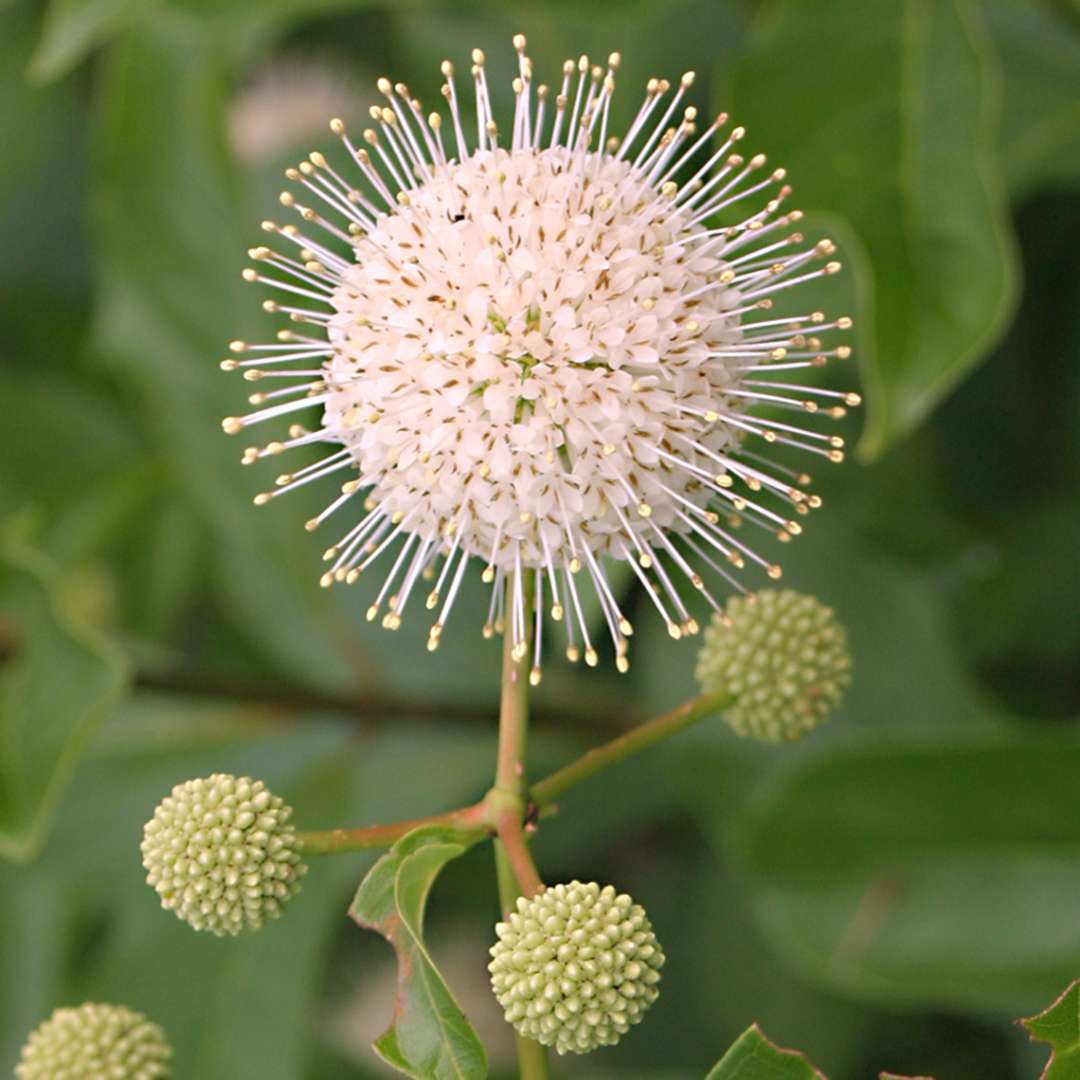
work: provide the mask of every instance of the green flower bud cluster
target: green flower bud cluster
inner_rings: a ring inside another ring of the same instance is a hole
[[[705,630],[697,661],[696,676],[705,693],[722,692],[733,694],[735,701],[725,712],[725,719],[738,734],[773,743],[798,738],[820,725],[835,711],[850,680],[851,661],[844,627],[835,619],[834,612],[813,597],[788,590],[764,590],[748,597],[736,596],[729,600],[723,615],[717,614]]]
[[[665,959],[643,909],[626,894],[617,894],[613,887],[575,882],[552,886],[531,899],[521,898],[507,920],[496,925],[497,942],[491,949],[490,971],[493,989],[507,1020],[520,1034],[563,1052],[585,1053],[604,1045],[614,1045],[658,996],[659,970]]]
[[[260,781],[221,773],[177,785],[157,808],[152,819],[146,824],[141,848],[148,881],[160,895],[163,906],[198,930],[207,930],[219,936],[260,929],[265,922],[281,915],[282,906],[300,890],[300,880],[308,868],[301,862],[299,838],[289,820],[292,810]]]
[[[59,1008],[29,1036],[14,1072],[18,1080],[157,1080],[171,1076],[169,1065],[172,1053],[161,1028],[150,1022],[142,1015],[123,1006],[87,1003],[75,1008]]]

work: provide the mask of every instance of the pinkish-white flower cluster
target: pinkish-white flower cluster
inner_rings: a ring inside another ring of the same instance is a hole
[[[697,629],[679,591],[685,579],[719,609],[697,568],[707,567],[739,587],[730,571],[752,564],[774,579],[780,570],[735,533],[747,519],[786,539],[801,531],[796,518],[818,504],[799,474],[757,456],[753,443],[794,445],[828,460],[842,459],[841,438],[753,412],[755,406],[837,418],[857,396],[781,381],[850,351],[817,336],[851,324],[816,313],[776,317],[774,295],[839,268],[828,240],[811,246],[789,229],[802,215],[780,209],[789,192],[782,171],[737,151],[744,132],[721,115],[699,132],[694,107],[675,115],[694,77],[687,73],[675,89],[655,78],[625,136],[608,138],[608,120],[619,55],[604,68],[567,61],[558,94],[534,86],[521,36],[512,136],[504,141],[494,120],[482,53],[473,53],[476,137],[470,142],[450,63],[443,64],[450,130],[437,112],[426,118],[406,87],[379,80],[387,105],[370,110],[375,124],[356,147],[340,121],[333,121],[356,174],[349,180],[318,152],[288,174],[311,198],[281,197],[311,228],[264,226],[299,249],[299,259],[259,247],[245,276],[286,293],[264,305],[322,333],[282,332],[273,344],[232,343],[238,357],[222,364],[255,380],[284,379],[282,388],[252,395],[256,412],[224,421],[228,432],[318,406],[322,423],[312,430],[294,424],[287,440],[247,450],[245,462],[315,442],[333,449],[255,498],[260,503],[339,470],[353,474],[309,528],[346,517],[322,583],[351,582],[380,558],[391,564],[368,613],[396,629],[410,604],[436,611],[428,645],[436,648],[471,555],[481,559],[492,590],[488,630],[505,624],[520,656],[532,637],[534,680],[539,678],[544,610],[566,626],[568,655],[597,662],[580,592],[588,581],[610,632],[618,666],[624,671],[630,625],[606,576],[606,559],[626,560],[675,637]],[[763,204],[742,217],[732,209],[757,195]]]

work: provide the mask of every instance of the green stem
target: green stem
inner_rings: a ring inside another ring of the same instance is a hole
[[[700,696],[682,704],[672,711],[657,717],[606,743],[588,751],[578,759],[533,785],[529,792],[531,803],[541,809],[548,806],[568,789],[610,765],[615,764],[679,732],[705,717],[722,711],[733,703],[734,698],[724,691]]]
[[[499,835],[501,856],[517,882],[518,895],[535,895],[543,886],[529,852],[522,823],[527,802],[540,810],[548,809],[564,791],[599,771],[673,735],[701,719],[730,705],[732,699],[726,694],[702,695],[596,748],[527,789],[525,758],[528,712],[527,689],[527,659],[514,662],[507,645],[504,654],[502,706],[500,716],[500,746],[495,786],[481,802],[448,812],[389,824],[299,833],[305,855],[344,853],[388,847],[412,830],[425,825],[443,825],[483,835]]]
[[[527,789],[525,775],[528,717],[528,644],[519,660],[514,658],[512,636],[507,626],[504,631],[498,749],[495,782],[496,790],[524,799]],[[526,591],[526,612],[531,605],[531,590]],[[508,587],[508,596],[512,590]]]
[[[500,847],[515,876],[519,894],[530,898],[544,888],[531,856],[523,829],[523,824],[528,797],[526,762],[528,716],[529,660],[527,639],[518,657],[514,655],[512,636],[508,628],[504,632],[498,748],[495,783],[487,797]],[[532,591],[526,586],[525,607],[528,613],[532,604]]]
[[[544,888],[526,841],[523,825],[528,793],[526,766],[529,661],[527,647],[517,659],[513,653],[511,631],[506,626],[504,636],[498,747],[495,783],[486,800],[493,812],[497,839],[494,845],[501,911],[505,915],[512,911],[519,896],[532,896]],[[520,1080],[549,1080],[550,1075],[546,1050],[541,1043],[516,1035]],[[532,605],[532,592],[526,585],[526,613]]]
[[[494,823],[487,801],[481,802],[445,813],[395,823],[350,829],[342,828],[322,831],[300,832],[299,837],[304,855],[318,855],[351,852],[388,847],[412,830],[425,825],[443,825],[478,834],[491,834],[494,830]]]
[[[516,909],[516,902],[519,895],[516,876],[501,844],[497,842],[493,844],[495,858],[501,918],[505,919]]]
[[[530,898],[542,891],[545,887],[531,855],[521,822],[522,808],[499,810],[496,816],[496,832],[498,839],[497,847],[509,865],[514,875],[518,890],[517,894]]]
[[[520,1080],[549,1080],[550,1074],[547,1050],[539,1043],[515,1033]],[[514,872],[500,843],[494,844],[500,899],[500,906],[504,916],[513,910],[519,892]]]

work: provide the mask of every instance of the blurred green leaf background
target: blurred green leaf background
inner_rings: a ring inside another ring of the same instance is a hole
[[[646,77],[696,69],[699,105],[728,109],[790,177],[811,233],[832,235],[849,270],[822,287],[821,303],[855,317],[857,372],[867,407],[845,429],[859,453],[816,479],[827,505],[785,558],[786,581],[834,605],[851,631],[856,677],[840,716],[803,745],[766,750],[741,743],[717,721],[571,794],[536,840],[545,877],[612,880],[647,906],[669,957],[662,996],[644,1025],[614,1050],[558,1065],[567,1077],[701,1078],[752,1020],[837,1080],[894,1072],[960,1080],[1028,1080],[1046,1059],[1011,1019],[1040,1011],[1080,970],[1080,13],[1070,0],[669,0],[394,2],[371,0],[11,0],[0,5],[0,312],[0,856],[0,1063],[9,1076],[25,1034],[55,1006],[85,999],[119,1000],[148,1013],[171,1034],[180,1078],[318,1080],[384,1076],[367,1046],[390,1021],[395,959],[386,942],[353,926],[345,909],[371,857],[319,861],[288,918],[250,941],[202,940],[158,907],[139,866],[140,827],[172,784],[215,770],[255,773],[292,800],[302,829],[416,816],[475,798],[486,788],[493,755],[498,648],[477,633],[483,590],[473,581],[435,659],[415,625],[390,636],[362,619],[372,588],[318,589],[320,543],[301,528],[320,492],[257,511],[250,497],[267,478],[241,468],[219,418],[239,410],[243,391],[216,369],[229,340],[260,332],[259,304],[239,278],[262,218],[275,215],[282,168],[329,141],[328,117],[363,118],[384,73],[437,100],[439,60],[485,48],[497,94],[507,98],[514,31],[525,31],[539,71],[554,73],[565,57],[622,50],[618,117],[625,119]],[[629,676],[553,663],[538,693],[534,773],[693,693],[693,646],[641,619]],[[494,1076],[513,1075],[512,1043],[486,986],[485,956],[497,907],[486,845],[451,863],[434,889],[427,920],[430,950],[487,1045]]]

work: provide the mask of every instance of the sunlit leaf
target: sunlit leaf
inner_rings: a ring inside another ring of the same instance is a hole
[[[391,1026],[373,1043],[379,1055],[401,1072],[418,1080],[479,1080],[487,1074],[485,1049],[432,961],[423,940],[423,918],[429,892],[444,864],[464,853],[476,837],[443,827],[422,827],[405,836],[372,869],[359,888],[349,912],[361,926],[379,931],[394,947],[398,957],[398,989]]]

